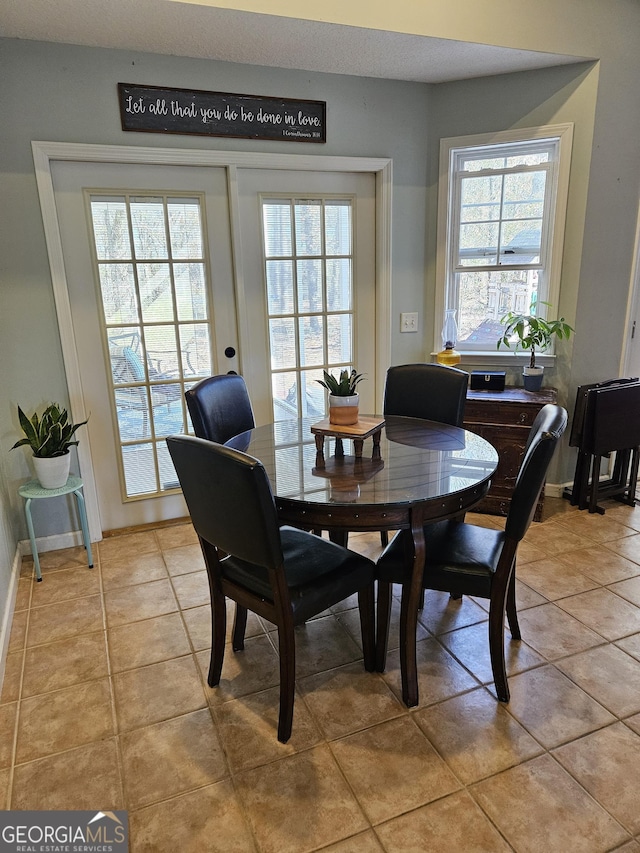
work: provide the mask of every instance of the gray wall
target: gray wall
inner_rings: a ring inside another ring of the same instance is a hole
[[[32,139],[191,148],[308,153],[313,146],[295,143],[122,133],[115,90],[118,81],[327,100],[328,140],[316,153],[391,157],[394,161],[392,362],[424,359],[432,348],[434,321],[435,180],[439,137],[555,121],[575,121],[576,134],[561,309],[576,325],[576,335],[556,379],[570,405],[578,383],[618,375],[639,197],[640,155],[640,110],[637,82],[640,78],[640,3],[616,2],[616,15],[607,1],[589,0],[589,19],[575,15],[575,3],[560,4],[571,25],[553,31],[551,49],[598,57],[600,62],[435,86],[256,67],[120,51],[0,39],[0,121],[2,224],[0,231],[0,362],[3,366],[3,390],[0,408],[0,454],[6,457],[7,516],[14,539],[27,536],[15,488],[31,474],[24,452],[6,453],[18,436],[16,404],[32,409],[53,398],[65,403],[67,394],[30,145]],[[36,521],[39,535],[59,534],[76,526],[63,502],[45,502],[53,508]],[[419,311],[425,335],[399,335],[397,319],[400,311]],[[573,459],[566,447],[550,480],[558,481],[571,478]]]

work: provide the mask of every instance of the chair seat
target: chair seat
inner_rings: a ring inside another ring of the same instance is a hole
[[[361,589],[373,580],[373,563],[359,554],[345,549],[315,535],[289,526],[282,526],[280,530],[286,580],[290,593],[294,624],[300,624],[312,616]],[[268,601],[273,601],[272,590],[267,569],[247,562],[233,556],[228,556],[221,561],[223,577],[247,589]]]
[[[471,524],[449,520],[425,526],[425,587],[433,589],[490,597],[491,580],[496,571],[505,535],[504,531],[485,528]],[[405,547],[413,547],[408,542],[406,531],[401,531],[386,548],[377,563],[377,576],[381,581],[404,584],[410,582],[410,571],[405,555]],[[456,589],[459,581],[461,589]]]

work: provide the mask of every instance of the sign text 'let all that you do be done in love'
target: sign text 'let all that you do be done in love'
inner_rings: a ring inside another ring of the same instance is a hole
[[[128,131],[206,135],[305,142],[326,142],[326,102],[267,97],[136,85],[119,83],[118,87],[122,129]]]

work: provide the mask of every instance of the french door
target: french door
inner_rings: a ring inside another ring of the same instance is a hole
[[[51,170],[84,406],[90,414],[88,440],[102,531],[184,516],[186,510],[166,448],[165,435],[192,430],[184,403],[184,391],[203,376],[233,370],[245,375],[258,423],[300,414],[323,414],[323,391],[315,381],[325,369],[355,366],[372,380],[362,384],[364,409],[375,410],[375,179],[372,175],[227,168],[63,162],[53,161]]]

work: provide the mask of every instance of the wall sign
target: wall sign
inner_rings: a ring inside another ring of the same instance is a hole
[[[326,102],[245,95],[118,83],[118,90],[122,127],[124,131],[189,134],[321,143],[326,142]]]

